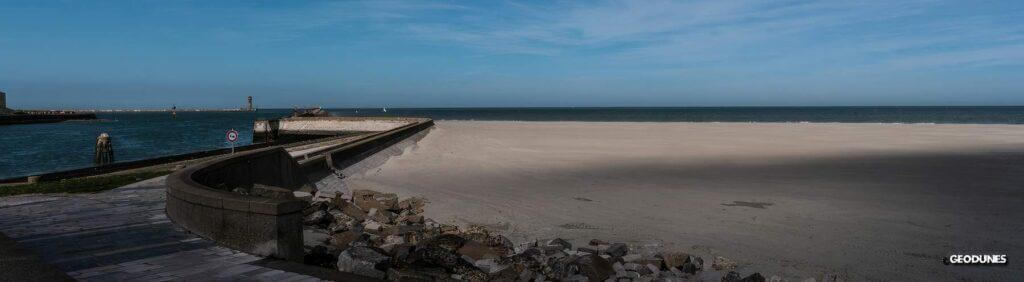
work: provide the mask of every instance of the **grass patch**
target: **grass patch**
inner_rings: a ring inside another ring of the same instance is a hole
[[[173,171],[167,170],[160,171],[149,171],[116,175],[88,177],[36,183],[11,186],[0,187],[0,197],[24,194],[47,193],[89,193],[98,192],[115,188],[140,181],[169,174]]]

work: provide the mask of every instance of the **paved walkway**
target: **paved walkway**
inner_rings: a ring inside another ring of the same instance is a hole
[[[1,272],[0,281],[75,281],[63,271],[41,261],[36,254],[21,247],[15,241],[0,233],[0,274]]]
[[[111,281],[224,280],[313,281],[320,278],[271,268],[281,263],[216,246],[213,242],[188,233],[174,225],[165,215],[165,176],[95,194],[41,195],[25,195],[0,198],[0,231],[17,242],[21,248],[37,253],[42,261],[58,268],[77,280]],[[0,261],[8,255],[0,253]]]

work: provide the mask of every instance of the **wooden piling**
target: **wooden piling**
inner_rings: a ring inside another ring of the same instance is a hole
[[[95,148],[94,163],[97,165],[102,165],[109,164],[114,162],[114,153],[112,141],[107,133],[101,133],[97,139]]]

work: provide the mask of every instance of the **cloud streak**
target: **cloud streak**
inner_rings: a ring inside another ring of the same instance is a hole
[[[802,1],[773,2],[755,1],[612,1],[580,3],[538,4],[517,3],[470,6],[434,3],[390,1],[386,2],[351,2],[326,4],[315,8],[316,12],[274,18],[266,22],[295,34],[299,30],[330,27],[353,22],[365,23],[384,35],[401,37],[412,42],[437,46],[468,49],[483,55],[519,54],[554,57],[581,56],[603,64],[628,65],[650,64],[685,68],[709,64],[768,64],[780,60],[807,62],[847,59],[879,67],[928,68],[947,66],[974,67],[1020,64],[1022,31],[1019,27],[1000,22],[1022,14],[1018,11],[999,11],[959,12],[947,2],[925,1],[870,1],[866,2]]]

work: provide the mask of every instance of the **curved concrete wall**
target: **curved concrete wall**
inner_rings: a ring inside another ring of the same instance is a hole
[[[295,261],[301,260],[303,255],[302,238],[302,210],[306,202],[293,199],[275,199],[241,195],[229,191],[239,187],[251,188],[255,184],[260,184],[294,189],[300,182],[296,180],[298,175],[293,173],[294,162],[282,147],[271,147],[221,158],[176,172],[167,178],[167,196],[166,212],[169,218],[185,229],[229,247],[261,256],[270,256]]]
[[[175,172],[167,178],[168,193],[166,211],[169,218],[177,224],[192,232],[234,249],[262,256],[270,256],[299,262],[303,257],[302,234],[302,210],[307,203],[293,199],[275,199],[237,194],[229,191],[235,188],[250,188],[257,184],[272,186],[295,190],[305,185],[311,174],[321,174],[340,164],[354,162],[433,125],[432,119],[419,119],[410,124],[377,134],[370,135],[325,153],[317,158],[303,160],[301,164],[297,162],[280,146],[250,151],[220,158]]]

